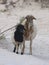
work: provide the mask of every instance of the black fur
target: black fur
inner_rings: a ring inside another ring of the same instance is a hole
[[[14,37],[15,41],[22,42],[23,42],[23,37],[24,31],[25,29],[23,25],[19,24],[17,27],[15,32],[14,33]]]

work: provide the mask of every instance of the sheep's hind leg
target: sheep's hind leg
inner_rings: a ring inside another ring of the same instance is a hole
[[[32,55],[32,38],[30,38],[30,55]]]
[[[24,54],[25,46],[25,40],[23,43],[23,47],[21,53],[22,56]]]

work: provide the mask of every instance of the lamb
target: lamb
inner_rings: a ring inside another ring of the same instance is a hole
[[[12,41],[15,47],[14,48],[13,52],[16,52],[18,54],[19,47],[21,46],[22,48],[21,44],[22,46],[24,39],[24,35],[25,29],[24,25],[26,21],[24,19],[23,23],[16,24],[18,25],[16,26],[14,34],[12,34]]]

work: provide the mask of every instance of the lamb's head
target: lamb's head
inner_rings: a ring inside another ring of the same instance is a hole
[[[24,33],[25,29],[23,25],[22,24],[18,24],[16,28],[16,31],[23,33]]]

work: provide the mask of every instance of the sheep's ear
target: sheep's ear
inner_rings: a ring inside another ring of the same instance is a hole
[[[35,16],[33,19],[36,20]]]
[[[28,15],[24,18],[26,19],[30,19],[30,17],[32,21],[33,19],[36,20],[36,18],[35,17],[31,15]]]
[[[31,17],[28,15],[24,18],[27,19]]]
[[[32,15],[32,19],[36,20],[37,19],[33,16]]]
[[[26,21],[26,19],[22,22],[20,23],[23,25],[25,25]]]

